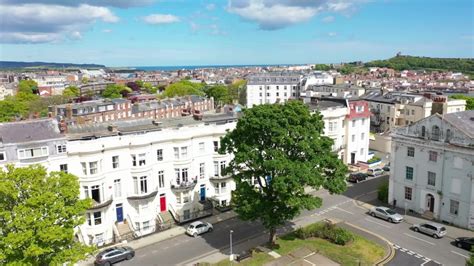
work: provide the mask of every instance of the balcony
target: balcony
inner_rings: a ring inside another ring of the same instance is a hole
[[[93,206],[88,209],[90,210],[94,210],[102,208],[107,207],[112,204],[113,199],[111,194],[110,196],[106,197],[99,201],[94,200],[96,199],[92,199],[93,204],[91,205]]]
[[[223,180],[226,180],[232,178],[232,176],[230,175],[223,175],[225,176],[220,175],[218,176],[212,175],[208,177],[211,182],[219,182]]]
[[[158,187],[153,187],[155,188],[151,189],[145,193],[143,192],[139,193],[141,194],[132,193],[126,198],[129,200],[137,200],[154,198],[158,193]]]
[[[197,181],[198,180],[194,179],[193,180],[185,182],[180,182],[178,185],[177,183],[172,181],[171,184],[171,189],[176,192],[181,192],[191,190],[193,190],[197,183]]]

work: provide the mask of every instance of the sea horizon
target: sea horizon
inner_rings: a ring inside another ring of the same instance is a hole
[[[239,68],[246,67],[262,67],[283,66],[306,65],[308,64],[253,64],[243,65],[237,64],[233,64],[231,65],[187,65],[165,66],[130,66],[126,67],[134,70],[153,71],[162,70],[160,71],[181,70],[206,69],[214,68],[220,68],[241,67]]]

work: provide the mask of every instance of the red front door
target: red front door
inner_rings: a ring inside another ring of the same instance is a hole
[[[164,194],[162,195],[160,195],[160,210],[161,212],[166,211],[166,198]]]

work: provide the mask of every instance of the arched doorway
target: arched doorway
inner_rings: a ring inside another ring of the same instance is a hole
[[[426,205],[425,203],[426,208],[428,211],[433,212],[434,210],[435,199],[433,195],[431,194],[426,194],[426,201],[425,199]]]

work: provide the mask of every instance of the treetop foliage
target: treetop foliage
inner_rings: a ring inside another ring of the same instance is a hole
[[[44,167],[37,165],[21,168],[17,168],[8,164],[6,171],[0,168],[0,264],[5,265],[58,265],[66,262],[73,263],[84,258],[86,254],[93,252],[93,248],[85,246],[74,240],[74,228],[84,223],[84,215],[86,210],[91,204],[90,200],[79,200],[79,183],[76,176],[61,172],[52,172],[48,174]]]
[[[322,199],[305,193],[305,187],[322,188],[328,189],[332,193],[341,193],[346,189],[345,176],[347,168],[332,150],[333,140],[323,135],[324,123],[320,114],[311,115],[307,107],[299,101],[290,101],[285,104],[267,104],[244,110],[243,116],[237,123],[237,127],[226,135],[221,141],[220,153],[231,153],[235,156],[224,171],[232,175],[236,183],[236,189],[233,193],[232,201],[239,216],[245,220],[260,220],[266,228],[272,230],[298,215],[302,209],[313,209],[321,206]],[[257,184],[251,183],[254,177]]]

